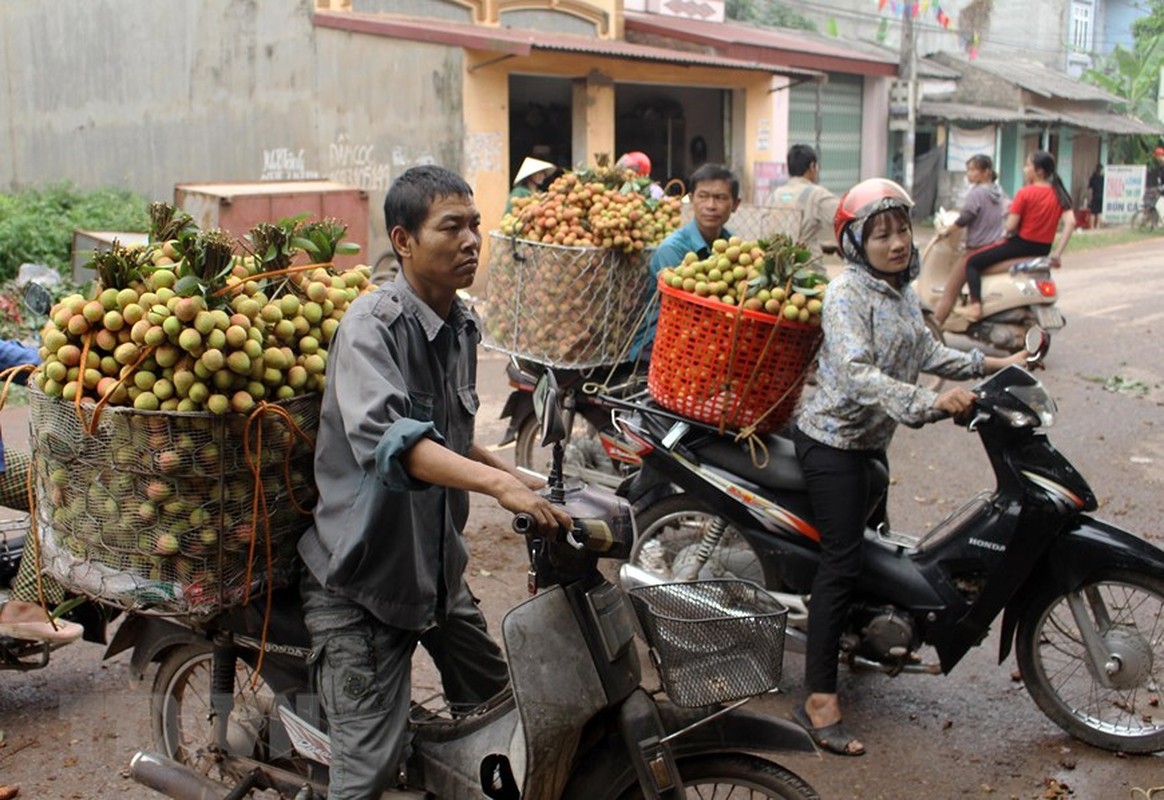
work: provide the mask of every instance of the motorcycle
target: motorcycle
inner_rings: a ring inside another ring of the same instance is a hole
[[[866,530],[864,563],[842,641],[841,658],[851,666],[889,673],[949,673],[970,649],[980,644],[1001,614],[1000,664],[1014,647],[1023,682],[1036,705],[1069,735],[1096,747],[1130,754],[1164,751],[1164,716],[1155,709],[1164,679],[1164,642],[1159,633],[1164,614],[1164,552],[1132,534],[1089,515],[1098,505],[1088,484],[1039,429],[1051,425],[1057,408],[1041,383],[1026,370],[1013,365],[976,385],[973,415],[959,424],[979,435],[997,479],[996,489],[976,494],[919,539],[882,527]],[[744,448],[714,430],[644,404],[623,403],[617,424],[636,445],[645,466],[619,492],[635,505],[639,534],[629,562],[670,582],[732,576],[761,583],[790,608],[790,639],[803,644],[812,584],[819,562],[819,536],[792,441],[774,434],[764,439],[769,461],[758,467]],[[882,492],[889,486],[886,471],[879,467],[869,477]],[[933,646],[938,661],[925,664],[918,655],[923,645]]]
[[[800,727],[738,708],[749,698],[776,686],[781,658],[772,646],[783,641],[783,608],[761,589],[738,581],[636,586],[625,590],[607,581],[597,568],[602,559],[626,559],[635,529],[628,505],[613,494],[565,484],[561,471],[565,425],[557,410],[543,411],[543,441],[555,450],[548,495],[575,518],[573,529],[542,539],[526,515],[515,516],[513,528],[530,539],[532,597],[509,610],[500,628],[509,657],[511,691],[470,712],[414,703],[411,716],[412,752],[400,773],[400,787],[384,797],[575,798],[677,798],[689,790],[716,793],[747,787],[754,796],[792,800],[820,797],[802,778],[756,753],[815,752],[811,740]],[[191,629],[154,618],[135,635],[116,639],[113,647],[133,645],[136,668],[160,660],[151,713],[160,754],[136,753],[130,770],[135,780],[173,798],[243,797],[252,789],[272,789],[298,800],[325,796],[329,743],[326,724],[307,683],[308,644],[294,591],[273,601],[268,636],[261,636],[262,611],[254,606],[201,622]],[[654,631],[652,646],[671,700],[643,690],[632,613],[624,594],[629,594],[643,631]],[[556,410],[556,391],[548,374],[534,399]],[[686,615],[687,626],[657,625]]]
[[[30,531],[29,515],[22,515],[11,519],[0,521],[0,604],[5,600],[18,572],[21,560],[26,554],[26,544]],[[27,671],[45,668],[49,664],[52,652],[66,644],[21,639],[0,635],[0,671]],[[59,611],[61,618],[81,624],[84,629],[83,639],[100,644],[107,642],[105,632],[107,623],[115,613],[81,597],[68,596]]]
[[[1057,305],[1057,288],[1051,274],[1052,264],[1048,257],[1004,260],[987,268],[982,277],[982,318],[974,322],[958,313],[957,305],[940,327],[930,313],[941,297],[959,261],[965,255],[963,250],[964,230],[953,225],[958,212],[940,209],[935,218],[935,227],[939,234],[926,244],[921,257],[921,268],[915,287],[926,315],[927,325],[940,341],[960,349],[981,346],[993,355],[1006,355],[1022,349],[1027,331],[1034,326],[1053,332],[1062,328],[1066,323]],[[964,289],[959,301],[965,302],[967,296]]]
[[[628,397],[646,390],[646,364],[629,363],[581,370],[566,370],[512,357],[505,370],[512,389],[501,412],[501,418],[511,420],[499,446],[515,443],[514,460],[516,466],[544,475],[549,471],[551,450],[540,445],[540,424],[533,406],[533,394],[540,375],[546,372],[553,372],[565,418],[564,469],[566,476],[615,490],[626,476],[638,468],[638,459],[619,437],[613,425],[609,408],[598,400],[600,394]]]

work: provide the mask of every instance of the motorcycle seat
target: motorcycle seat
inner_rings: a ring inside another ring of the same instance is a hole
[[[703,462],[710,463],[759,486],[771,489],[801,491],[805,490],[805,483],[792,441],[786,437],[771,434],[761,437],[768,454],[768,461],[764,467],[757,467],[753,460],[752,452],[745,443],[737,442],[729,437],[711,437],[691,447]]]

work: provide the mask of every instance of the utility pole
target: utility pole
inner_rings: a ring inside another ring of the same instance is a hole
[[[918,96],[917,59],[913,17],[914,7],[908,3],[904,5],[899,70],[902,79],[907,82],[908,92],[907,126],[904,135],[903,158],[903,179],[904,187],[912,196],[913,188]]]

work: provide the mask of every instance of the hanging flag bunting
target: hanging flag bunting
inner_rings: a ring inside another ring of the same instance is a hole
[[[834,38],[838,38],[838,25],[836,19],[833,17],[828,17],[826,28],[828,35]]]
[[[878,0],[878,10],[879,12],[883,11],[887,4],[887,0]]]

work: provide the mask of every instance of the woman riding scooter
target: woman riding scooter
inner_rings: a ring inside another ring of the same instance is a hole
[[[920,269],[908,211],[914,203],[902,187],[886,179],[871,179],[855,185],[841,200],[835,220],[836,237],[847,262],[845,270],[830,283],[822,318],[824,341],[818,358],[817,389],[797,417],[792,435],[820,533],[820,564],[811,588],[805,674],[808,698],[793,714],[820,747],[840,755],[863,755],[865,747],[843,727],[837,691],[838,654],[841,635],[861,569],[865,527],[884,519],[884,499],[869,519],[874,489],[870,476],[870,461],[887,467],[887,451],[898,422],[921,425],[936,409],[956,417],[971,410],[975,396],[962,386],[939,394],[915,384],[921,370],[957,379],[980,376],[1026,360],[1025,350],[1006,358],[984,356],[981,351],[964,352],[940,345],[925,326],[919,300],[910,283]]]
[[[970,301],[960,313],[972,321],[982,317],[982,273],[990,266],[1000,261],[1013,258],[1045,256],[1050,254],[1060,222],[1063,221],[1063,234],[1051,262],[1057,266],[1076,226],[1070,195],[1057,174],[1055,159],[1050,153],[1040,150],[1029,154],[1023,169],[1026,185],[1016,193],[1005,222],[1006,233],[1009,238],[999,245],[980,252],[968,259],[966,270]]]
[[[990,156],[978,153],[966,161],[966,178],[971,187],[963,203],[959,215],[951,227],[942,229],[938,235],[945,236],[955,227],[965,228],[965,255],[959,259],[946,281],[942,295],[933,312],[933,318],[939,326],[945,322],[956,302],[966,278],[966,262],[969,257],[1002,240],[1006,195],[997,183],[997,176]]]

